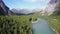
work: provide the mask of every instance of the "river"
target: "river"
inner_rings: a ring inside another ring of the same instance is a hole
[[[49,26],[47,21],[40,18],[38,18],[37,21],[37,23],[32,23],[32,22],[31,20],[32,30],[33,34],[55,34],[55,33]]]

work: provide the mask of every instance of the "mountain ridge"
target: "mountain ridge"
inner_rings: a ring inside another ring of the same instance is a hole
[[[55,10],[56,5],[60,2],[60,0],[50,0],[50,1],[43,11],[44,16],[46,12],[48,14],[46,15],[51,15]]]
[[[9,15],[10,10],[5,4],[3,1],[4,0],[0,0],[0,15]]]

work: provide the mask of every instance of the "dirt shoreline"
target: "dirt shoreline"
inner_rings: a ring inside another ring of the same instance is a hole
[[[57,34],[59,33],[55,30],[55,29],[51,27],[52,30]]]

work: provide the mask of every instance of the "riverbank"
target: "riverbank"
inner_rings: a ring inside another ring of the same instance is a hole
[[[32,26],[33,32],[33,33],[38,34],[54,34],[56,33],[52,30],[51,29],[48,24],[48,22],[43,19],[38,18],[37,21],[37,23],[32,23],[32,21],[30,22]]]
[[[56,31],[56,34],[60,34],[60,16],[41,16],[43,17],[39,17],[48,21],[51,28],[55,33]]]
[[[58,30],[57,32],[54,28],[50,26],[50,27],[53,31],[54,32],[57,34],[58,34]],[[32,21],[32,23],[37,23],[37,21]]]
[[[31,19],[31,23],[37,23],[38,21],[38,19],[34,21],[32,20]]]
[[[57,34],[59,33],[53,28],[53,27],[49,27]]]

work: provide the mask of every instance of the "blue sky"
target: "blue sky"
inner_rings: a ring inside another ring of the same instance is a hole
[[[41,9],[45,6],[47,5],[50,0],[3,0],[6,5],[11,9],[16,8],[20,8],[29,9],[33,9],[37,8]]]

